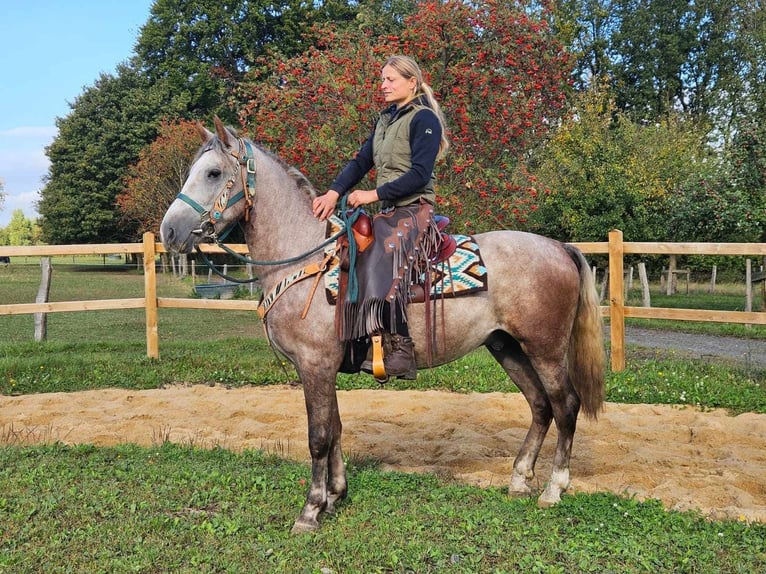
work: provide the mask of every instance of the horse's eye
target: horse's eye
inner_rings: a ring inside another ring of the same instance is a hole
[[[211,179],[216,179],[220,177],[222,172],[220,169],[216,168],[212,169],[208,172],[208,177]]]

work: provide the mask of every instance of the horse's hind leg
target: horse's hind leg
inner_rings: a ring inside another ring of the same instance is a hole
[[[556,424],[558,436],[550,480],[538,500],[538,507],[549,507],[559,502],[562,493],[570,487],[570,474],[569,467],[573,440],[576,429],[577,418],[580,408],[580,399],[569,380],[566,367],[560,361],[533,359],[532,363],[543,385],[551,406],[554,420]]]
[[[552,407],[536,372],[516,341],[506,334],[498,332],[493,335],[486,345],[492,355],[501,365],[526,398],[532,414],[532,422],[522,445],[514,461],[508,492],[513,496],[528,496],[533,493],[528,483],[535,477],[535,466],[541,448],[553,418]]]

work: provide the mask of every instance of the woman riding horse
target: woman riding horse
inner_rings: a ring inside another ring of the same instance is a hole
[[[399,55],[388,58],[382,69],[381,91],[389,106],[382,112],[372,133],[356,155],[345,167],[326,193],[313,201],[313,214],[322,221],[334,213],[339,198],[347,194],[347,206],[356,207],[383,201],[383,212],[374,219],[374,234],[378,240],[375,247],[359,256],[357,270],[361,303],[343,304],[341,338],[347,341],[365,338],[385,331],[390,333],[391,352],[385,355],[383,361],[386,375],[412,379],[416,377],[414,346],[407,324],[406,306],[408,302],[411,284],[419,280],[419,270],[428,265],[428,254],[439,242],[439,234],[433,223],[434,185],[434,164],[447,150],[444,120],[439,106],[417,63],[411,58]],[[368,190],[354,188],[372,168],[376,169],[376,188]]]

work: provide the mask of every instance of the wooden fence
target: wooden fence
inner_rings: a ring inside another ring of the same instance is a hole
[[[624,256],[636,254],[689,255],[766,256],[766,243],[684,243],[624,242],[622,231],[614,230],[609,233],[608,242],[583,242],[574,244],[586,254],[607,254],[609,263],[609,304],[602,307],[602,314],[610,319],[611,365],[613,371],[622,371],[625,367],[625,318],[646,318],[711,322],[722,322],[766,325],[766,312],[727,311],[626,306],[624,300]],[[150,358],[159,358],[158,308],[191,308],[233,310],[256,310],[257,302],[250,300],[225,300],[157,297],[156,256],[166,251],[151,233],[145,233],[141,244],[112,244],[0,247],[0,256],[36,256],[122,254],[138,254],[143,258],[145,294],[142,298],[55,302],[0,305],[0,315],[139,308],[145,308],[147,353]],[[237,252],[246,253],[246,246],[241,244],[229,246]],[[203,246],[207,253],[222,253],[219,247]]]

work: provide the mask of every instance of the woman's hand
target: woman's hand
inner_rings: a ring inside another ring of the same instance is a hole
[[[339,196],[338,192],[329,189],[325,194],[315,198],[312,205],[313,215],[321,221],[325,221],[335,210]]]
[[[380,201],[376,189],[370,190],[361,190],[357,189],[350,193],[347,200],[347,204],[351,207],[357,207]]]

